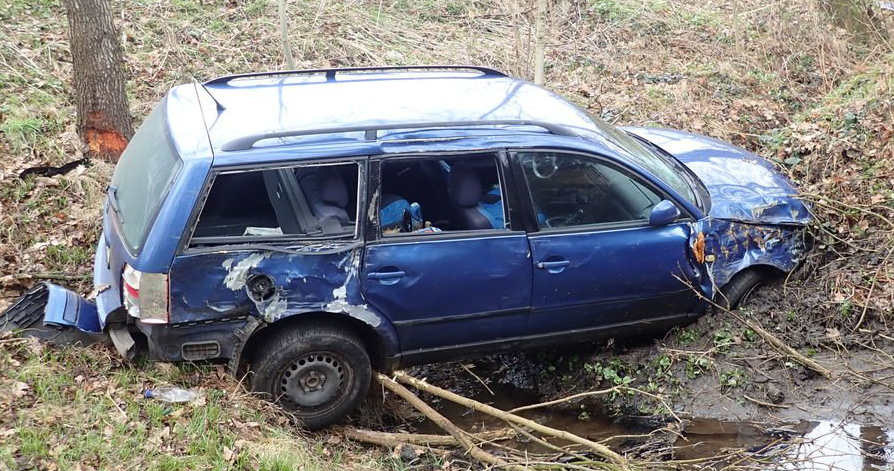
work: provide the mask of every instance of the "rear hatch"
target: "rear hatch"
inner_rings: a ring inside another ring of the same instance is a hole
[[[108,314],[119,308],[122,302],[121,283],[125,263],[137,265],[151,229],[156,219],[163,202],[182,166],[182,162],[167,130],[165,115],[167,98],[152,111],[131,140],[117,165],[108,189],[107,199],[103,209],[103,232],[98,243],[94,266],[94,286],[98,293],[96,299],[100,323],[104,326]]]

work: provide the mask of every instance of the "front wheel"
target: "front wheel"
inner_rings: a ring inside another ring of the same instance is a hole
[[[721,306],[728,309],[734,309],[743,303],[762,285],[766,282],[766,276],[757,270],[753,269],[749,269],[735,275],[720,291],[716,297],[716,303]]]
[[[352,411],[368,391],[372,373],[369,357],[360,339],[348,329],[318,324],[311,324],[278,332],[266,341],[252,360],[253,374],[251,384],[253,390],[267,394],[285,408],[290,410],[310,429],[319,429],[335,423]]]

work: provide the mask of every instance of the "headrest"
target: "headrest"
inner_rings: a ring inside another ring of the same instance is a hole
[[[477,173],[473,170],[469,168],[459,167],[454,167],[449,174],[448,190],[451,199],[454,204],[461,207],[472,207],[477,205],[481,199],[483,190],[481,181]]]
[[[324,203],[336,206],[344,209],[348,203],[348,194],[346,186],[343,180],[337,175],[328,175],[323,181],[320,197]]]

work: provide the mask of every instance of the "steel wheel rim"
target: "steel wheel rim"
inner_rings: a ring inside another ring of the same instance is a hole
[[[278,376],[276,386],[280,399],[300,409],[325,409],[339,403],[344,397],[353,375],[352,370],[342,356],[329,351],[319,351],[303,354],[288,364]]]

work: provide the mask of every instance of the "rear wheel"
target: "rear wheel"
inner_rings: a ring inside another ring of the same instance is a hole
[[[71,327],[43,325],[44,310],[48,301],[49,294],[48,290],[44,284],[38,284],[30,289],[0,316],[0,332],[7,332],[11,331],[18,332],[22,335],[34,337],[54,345],[89,345],[98,341],[103,337],[96,335],[92,335]]]
[[[730,309],[735,309],[743,303],[758,289],[767,281],[767,276],[759,271],[754,269],[750,269],[739,273],[732,278],[720,291],[715,302],[721,306]]]
[[[318,429],[335,423],[351,412],[368,391],[372,372],[369,357],[360,339],[348,329],[322,324],[310,324],[274,333],[259,349],[252,359],[252,389],[269,395],[272,399],[293,412],[308,429]]]

